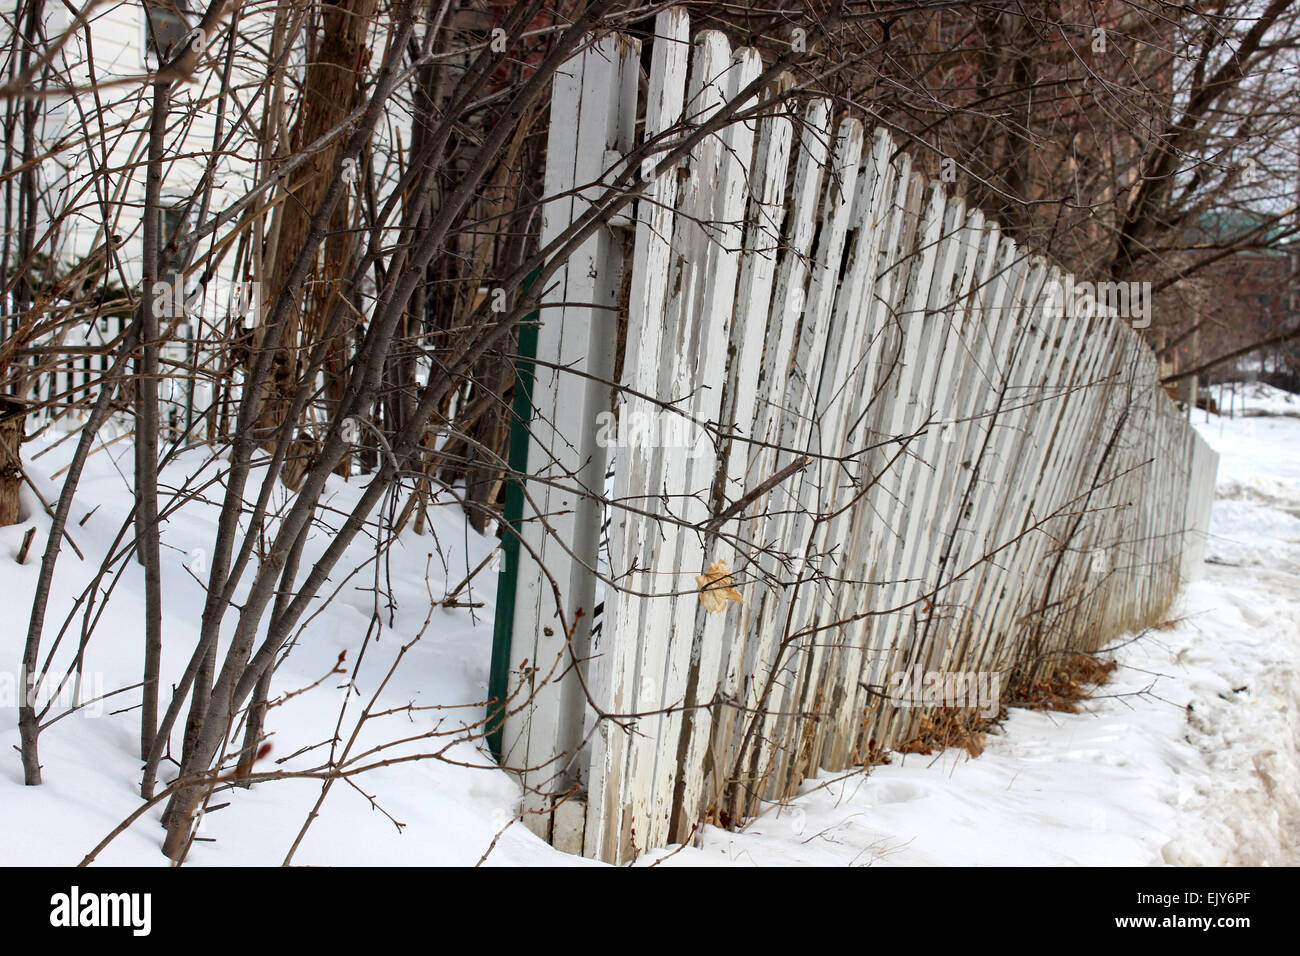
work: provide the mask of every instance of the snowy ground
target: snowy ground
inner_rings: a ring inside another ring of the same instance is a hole
[[[669,865],[1153,864],[1300,863],[1300,674],[1300,418],[1265,416],[1225,421],[1197,412],[1197,425],[1222,457],[1205,577],[1191,585],[1171,614],[1179,623],[1119,649],[1120,669],[1083,714],[1050,714],[1015,710],[979,759],[961,753],[900,757],[867,775],[823,776],[787,807],[773,807],[738,834],[706,829],[699,848],[669,848],[643,857]],[[430,609],[490,548],[447,512],[434,525],[435,536],[403,535],[390,568],[397,609],[354,676],[358,690],[343,715],[345,735],[402,643],[430,625],[381,698],[381,706],[444,705],[385,718],[361,736],[364,744],[457,727],[482,713],[491,640],[492,581],[487,573],[471,590],[482,611]],[[441,759],[406,763],[368,773],[357,782],[376,802],[349,786],[336,785],[292,861],[301,864],[473,864],[514,812],[520,790],[471,743],[457,743]],[[56,723],[41,736],[44,786],[22,787],[12,695],[0,685],[0,820],[0,864],[74,864],[136,806],[138,714],[127,694]],[[321,789],[316,782],[291,779],[224,796],[231,804],[206,818],[190,864],[280,864]],[[64,551],[47,627],[47,646],[130,508],[128,441],[95,454],[79,492],[73,521],[99,506],[72,534],[88,561]],[[166,530],[166,678],[178,677],[192,641],[202,589],[188,573],[215,527],[215,505],[196,505],[172,519]],[[311,622],[277,676],[278,693],[319,681],[372,620],[374,563],[343,585],[337,603]],[[0,682],[14,678],[47,522],[31,497],[28,521],[0,531],[0,584],[14,612],[0,623]],[[129,564],[88,649],[89,690],[110,690],[138,681],[142,586],[138,566]],[[319,751],[291,757],[333,728],[346,694],[337,675],[270,713],[276,767],[307,767]],[[99,857],[100,863],[162,865],[156,808],[113,842]],[[588,863],[556,852],[516,824],[506,831],[486,861],[498,865]],[[71,441],[32,462],[43,494],[52,501]],[[13,563],[24,529],[39,527],[26,566]],[[339,479],[334,504],[344,506],[358,491]],[[174,474],[201,472],[201,458],[179,461]],[[350,568],[366,560],[368,544],[361,542]],[[434,750],[448,737],[401,751]],[[43,446],[26,445],[28,461]]]
[[[295,855],[294,864],[339,865],[474,864],[514,814],[521,788],[472,742],[456,742],[458,727],[481,720],[487,688],[495,575],[485,570],[457,598],[481,609],[430,609],[430,595],[440,599],[482,561],[496,542],[474,535],[450,508],[437,512],[429,534],[404,534],[376,578],[373,542],[359,538],[339,567],[360,572],[344,582],[336,575],[337,599],[307,626],[276,676],[271,697],[321,683],[268,713],[273,751],[258,770],[305,769],[319,762],[323,748],[291,756],[331,736],[337,722],[345,740],[403,644],[428,627],[388,684],[375,709],[440,706],[371,720],[353,753],[384,742],[441,731],[447,734],[384,751],[381,757],[446,750],[442,758],[396,764],[357,777],[358,788],[336,784]],[[0,735],[0,817],[0,864],[75,864],[139,804],[139,697],[125,694],[54,724],[40,738],[44,784],[33,789],[21,785],[13,689],[48,521],[34,498],[27,499],[29,520],[0,531],[0,581],[14,611],[0,626]],[[225,794],[213,800],[230,804],[206,816],[187,863],[202,865],[280,865],[322,788],[316,780],[281,780]],[[69,525],[86,562],[63,549],[44,635],[48,646],[130,509],[131,444],[123,440],[91,457]],[[221,500],[216,487],[212,503],[187,504],[164,529],[164,687],[179,677],[194,646],[204,590],[187,568],[202,578]],[[88,647],[84,699],[138,682],[143,634],[142,572],[133,561],[127,566]],[[98,862],[114,865],[162,865],[158,806],[100,853]],[[504,833],[488,863],[586,862],[558,853],[519,825]],[[372,619],[377,584],[387,591],[390,582],[396,605],[391,625],[387,606],[380,606],[383,629],[358,666],[358,647]],[[42,446],[34,441],[24,448],[33,473],[56,475],[72,454],[70,441],[35,459]],[[164,473],[164,483],[179,474],[210,478],[216,468],[191,451]],[[360,485],[332,478],[330,505],[344,513],[359,494]],[[26,526],[40,528],[25,566],[13,563]],[[331,536],[321,528],[309,547],[319,554]],[[328,674],[347,648],[347,676]],[[56,501],[57,482],[39,481],[45,499]],[[68,642],[74,640],[82,617],[76,616]],[[348,699],[349,677],[358,689]]]
[[[1230,382],[1208,386],[1207,391],[1217,405],[1220,412],[1227,416],[1283,416],[1300,417],[1300,396],[1261,382]]]

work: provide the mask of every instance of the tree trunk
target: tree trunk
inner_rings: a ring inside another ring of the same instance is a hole
[[[0,402],[0,526],[12,525],[20,521],[20,491],[22,484],[21,453],[21,443],[23,439],[26,409],[20,401],[4,397]]]
[[[378,5],[378,0],[337,0],[325,4],[317,54],[308,67],[304,82],[302,104],[290,139],[294,151],[316,140],[343,119],[358,102],[360,76],[369,55],[365,36]],[[353,239],[346,229],[346,199],[337,209],[330,228],[337,233],[327,242],[324,259],[305,284],[305,292],[286,323],[257,426],[259,440],[273,443],[278,429],[283,422],[300,379],[301,354],[314,343],[336,300],[336,277],[346,268]],[[331,183],[339,142],[320,151],[291,176],[287,189],[291,197],[283,206],[275,241],[275,261],[269,264],[269,289],[278,291],[285,285],[297,251],[303,247],[311,220]],[[296,488],[315,451],[312,440],[306,436],[295,445],[283,474],[284,483]],[[329,366],[342,366],[340,355]]]
[[[159,367],[159,317],[153,290],[159,278],[160,248],[165,237],[161,236],[161,199],[165,128],[170,98],[170,83],[156,83],[150,130],[143,237],[142,300],[142,351],[137,363],[135,454],[136,495],[139,503],[136,522],[137,556],[145,571],[145,637],[141,723],[141,759],[147,761],[158,725],[158,696],[161,653],[161,566],[158,491],[159,415],[158,373]]]

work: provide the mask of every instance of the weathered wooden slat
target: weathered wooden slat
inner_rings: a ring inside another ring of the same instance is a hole
[[[978,661],[991,633],[986,619],[980,612],[981,597],[1000,585],[1000,566],[986,558],[1001,543],[988,533],[992,525],[992,517],[1005,493],[1014,460],[1012,450],[1019,436],[1015,429],[1023,412],[1012,399],[1012,389],[1025,355],[1023,347],[1028,335],[1023,319],[1026,297],[1041,281],[1041,263],[1037,266],[1012,242],[1004,239],[990,285],[989,318],[993,331],[985,376],[985,389],[979,412],[978,450],[972,458],[970,495],[956,527],[957,556],[950,574],[967,578],[969,583],[963,594],[969,601],[970,612],[962,623],[963,650],[957,660]]]
[[[885,577],[893,581],[884,590],[886,607],[901,609],[886,615],[881,645],[896,649],[903,660],[910,661],[910,631],[925,612],[924,579],[917,574],[922,553],[926,551],[927,539],[919,530],[926,515],[932,486],[939,482],[939,474],[933,466],[940,441],[942,415],[936,412],[935,397],[938,388],[951,389],[950,377],[945,374],[950,318],[959,298],[967,250],[964,205],[958,200],[950,203],[936,253],[936,263],[918,335],[919,366],[906,395],[901,435],[919,433],[898,467],[899,483],[893,499],[897,531],[888,541],[893,555],[884,559]]]
[[[726,471],[716,505],[719,509],[743,498],[747,492],[746,476],[752,445],[759,382],[784,214],[783,200],[794,128],[792,117],[783,111],[762,120],[751,178],[754,184],[748,213],[731,344],[731,356],[721,423],[734,437],[724,445]],[[725,670],[719,693],[732,704],[721,711],[713,733],[712,753],[721,757],[716,763],[710,758],[712,779],[704,810],[717,801],[731,769],[724,761],[734,748],[734,732],[743,715],[745,670],[750,654],[748,616],[758,591],[752,568],[756,557],[750,532],[759,525],[749,515],[750,507],[720,528],[719,535],[731,535],[734,577],[745,596],[738,625],[723,629],[722,636],[726,643]],[[793,77],[785,73],[768,92],[778,94],[793,85]]]
[[[723,146],[720,136],[707,136],[693,148],[674,233],[663,355],[659,394],[677,399],[677,405],[660,413],[671,417],[660,433],[681,436],[663,444],[662,494],[668,520],[661,523],[651,566],[657,596],[643,630],[637,711],[652,715],[638,721],[638,735],[629,740],[629,802],[624,811],[623,856],[662,844],[667,832],[692,634],[682,635],[675,625],[681,606],[690,606],[699,562],[692,550],[692,532],[682,526],[700,519],[693,505],[698,491],[688,461],[712,454],[693,424],[709,420],[695,414],[702,394],[694,387],[703,362],[709,362],[710,338],[699,311],[709,288],[696,264],[706,261],[712,239],[713,190]],[[691,123],[706,122],[724,103],[730,56],[729,44],[719,32],[708,31],[696,38],[684,116]]]
[[[776,447],[781,442],[786,383],[796,341],[795,333],[804,311],[808,265],[829,141],[829,103],[823,99],[814,99],[805,109],[792,188],[792,205],[788,214],[785,248],[777,266],[777,277],[759,383],[759,395],[752,434],[761,444],[751,445],[746,485],[757,486],[790,461],[788,451],[778,459]],[[778,595],[769,585],[782,574],[773,547],[762,552],[756,569],[764,588],[753,588],[744,621],[753,641],[753,654],[747,654],[746,670],[751,682],[745,701],[754,708],[773,690],[774,659],[779,647],[771,621],[775,619]],[[781,508],[790,491],[779,486],[755,503],[759,517],[751,525],[750,540],[766,548],[770,541],[779,547],[785,513],[764,514]],[[747,741],[764,744],[769,720],[762,714],[749,714],[742,724],[740,747],[749,748]],[[761,762],[771,755],[755,747],[755,760]]]
[[[545,551],[546,530],[536,515],[546,512],[546,489],[533,484],[534,499],[525,503],[524,514],[532,519],[522,524],[522,543],[510,657],[510,691],[519,693],[523,708],[505,720],[501,763],[514,767],[529,767],[529,738],[536,734],[539,748],[558,743],[558,701],[548,700],[558,693],[558,684],[537,693],[534,678],[539,651],[544,579],[542,568],[529,560]],[[544,205],[541,243],[552,241],[574,218],[572,191],[575,183],[578,130],[576,121],[562,121],[562,116],[576,116],[583,89],[583,76],[589,57],[579,57],[557,73],[551,93],[558,119],[548,128],[548,158],[544,184],[547,196],[557,197]],[[551,425],[560,388],[557,377],[543,373],[533,394],[539,421],[534,427],[528,462],[529,474],[549,473],[556,432]],[[565,302],[569,266],[566,262],[553,274],[552,287],[543,295],[543,303]],[[559,352],[560,322],[553,321],[539,333],[548,357]],[[531,824],[544,832],[547,824],[539,815],[529,814]],[[535,785],[538,773],[522,773],[525,786]],[[526,809],[539,809],[540,800],[525,798]]]
[[[902,537],[916,546],[909,548],[899,569],[899,578],[910,583],[910,593],[923,604],[913,614],[902,651],[916,659],[915,668],[925,670],[958,610],[959,587],[941,592],[939,578],[942,549],[934,546],[941,528],[946,530],[950,512],[960,500],[962,434],[960,421],[968,406],[963,404],[962,369],[972,372],[968,363],[973,351],[964,338],[972,309],[971,291],[977,276],[991,272],[996,241],[985,244],[984,216],[977,211],[962,219],[958,208],[951,243],[958,249],[958,262],[940,307],[933,345],[939,360],[924,411],[931,426],[921,438],[919,469],[909,481],[919,486],[907,505],[907,523]]]
[[[723,419],[723,383],[736,338],[733,328],[745,213],[754,148],[755,126],[739,122],[730,126],[722,138],[713,215],[717,229],[704,264],[709,284],[698,309],[705,323],[697,381],[705,386],[699,392],[694,414],[700,420],[720,423]],[[674,636],[690,653],[685,702],[691,709],[682,715],[682,741],[671,765],[675,772],[674,790],[670,792],[667,840],[687,840],[701,814],[700,800],[704,785],[706,750],[713,734],[713,702],[723,667],[723,630],[740,628],[741,610],[727,606],[720,612],[709,612],[692,596],[679,602],[678,633]],[[690,486],[700,490],[690,504],[695,529],[683,549],[682,566],[703,572],[717,560],[731,566],[735,559],[735,547],[723,534],[700,534],[700,526],[712,516],[712,491],[726,467],[721,438],[713,442],[700,444],[688,465]],[[736,51],[726,77],[726,99],[731,102],[759,75],[762,59],[753,48]],[[757,356],[743,379],[733,380],[733,387],[745,391],[737,400],[751,406],[756,384]]]
[[[951,661],[963,660],[962,649],[979,622],[971,620],[970,601],[975,542],[970,522],[978,501],[992,488],[983,477],[982,462],[993,437],[993,416],[1001,392],[996,383],[996,365],[1011,339],[1015,323],[1005,319],[1016,279],[1012,271],[1021,268],[1013,243],[1003,239],[995,223],[984,230],[981,261],[971,295],[970,314],[960,339],[965,357],[957,398],[957,435],[952,445],[958,466],[950,469],[950,507],[946,514],[936,517],[935,529],[937,558],[932,587],[944,589],[936,594],[936,603],[946,608],[936,627],[929,629]]]
[[[918,398],[934,365],[933,356],[921,348],[933,326],[927,311],[944,280],[935,276],[952,266],[951,246],[941,241],[951,224],[946,220],[947,198],[941,186],[922,182],[918,176],[917,186],[927,188],[928,196],[913,244],[904,245],[898,264],[906,269],[901,298],[890,316],[898,346],[891,356],[890,387],[878,429],[904,443],[904,453],[885,463],[877,474],[879,492],[874,509],[879,521],[866,576],[876,584],[869,594],[873,616],[867,620],[866,656],[881,677],[897,669],[896,637],[901,616],[894,610],[899,588],[895,568],[902,538],[902,526],[905,515],[906,482],[914,457],[908,452],[924,422],[918,417]],[[941,246],[945,254],[940,262]]]
[[[859,381],[863,363],[872,355],[864,293],[878,254],[873,215],[882,201],[882,189],[891,181],[887,138],[879,134],[862,160],[851,218],[853,232],[845,253],[844,273],[835,297],[835,315],[818,392],[815,433],[818,475],[816,510],[820,517],[806,558],[810,583],[800,595],[802,604],[795,612],[795,620],[820,627],[837,622],[843,588],[838,580],[849,561],[844,545],[852,523],[854,500],[859,491],[854,464],[846,460],[853,450],[855,428],[861,417]],[[837,627],[817,632],[802,699],[816,701],[815,709],[827,716],[816,721],[807,736],[807,762],[814,767],[821,763],[823,750],[833,738],[837,727],[836,716],[845,695],[840,681],[843,631]]]
[[[554,796],[578,785],[584,703],[578,682],[558,680],[573,659],[586,660],[589,637],[606,455],[596,440],[596,415],[608,402],[608,392],[597,383],[612,373],[617,331],[610,314],[616,303],[621,268],[616,238],[604,228],[580,247],[544,296],[536,357],[548,364],[539,371],[533,392],[535,410],[528,463],[529,473],[545,480],[526,482],[521,556],[512,637],[510,690],[521,688],[522,707],[516,705],[504,722],[503,763],[523,770],[527,824],[548,835],[552,818],[543,811]],[[603,189],[598,182],[610,173],[606,155],[628,150],[633,132],[638,44],[613,35],[594,43],[555,81],[554,94],[560,107],[548,141],[556,159],[547,165],[547,195],[578,193],[544,207],[543,244],[563,230]]]
[[[628,306],[628,328],[623,367],[626,401],[619,413],[624,438],[617,453],[610,532],[611,576],[618,586],[606,589],[604,635],[593,664],[593,691],[608,713],[626,715],[635,712],[637,685],[637,640],[651,605],[645,594],[653,592],[654,580],[648,574],[652,523],[641,514],[654,511],[662,464],[660,450],[649,441],[629,441],[636,426],[653,420],[657,410],[648,397],[658,394],[667,289],[677,183],[677,166],[671,165],[650,176],[637,206],[637,223]],[[627,800],[627,732],[610,721],[601,724],[592,740],[585,855],[619,863],[621,815]],[[656,16],[644,142],[666,135],[680,120],[684,104],[689,46],[689,18],[682,8],[670,8]],[[659,164],[652,159],[646,173],[655,173]]]
[[[794,629],[806,628],[827,595],[816,571],[826,546],[825,524],[812,522],[812,515],[828,512],[836,466],[824,456],[837,454],[841,445],[839,417],[844,405],[832,376],[837,369],[835,359],[827,355],[832,341],[849,348],[849,329],[833,324],[844,246],[852,216],[862,151],[863,129],[856,119],[849,119],[840,124],[828,173],[819,238],[813,256],[808,300],[788,383],[782,445],[806,452],[814,460],[786,485],[792,493],[792,503],[782,536],[796,557],[793,586],[783,592],[776,608],[776,620],[787,617]],[[824,643],[815,639],[802,639],[792,647],[791,661],[797,681],[772,700],[776,710],[786,709],[788,702],[797,702],[798,710],[820,709],[821,704],[806,704],[811,675],[816,673]],[[798,760],[805,731],[803,721],[790,719],[776,766],[776,777],[789,777],[791,761]]]
[[[882,445],[886,418],[892,411],[892,391],[897,369],[898,345],[896,314],[903,290],[901,269],[918,221],[919,179],[912,176],[910,157],[903,153],[889,164],[891,190],[882,193],[879,210],[874,216],[880,236],[867,254],[872,257],[865,292],[867,360],[854,387],[861,403],[849,431],[848,447],[860,455],[855,484],[859,498],[848,533],[844,567],[847,583],[841,588],[836,610],[839,620],[851,620],[838,639],[846,649],[836,681],[843,690],[841,710],[848,715],[836,732],[838,740],[831,758],[833,767],[861,758],[859,740],[869,707],[858,703],[864,699],[864,672],[872,619],[857,616],[872,609],[879,592],[866,578],[878,551],[880,524],[878,511],[886,491],[879,479],[897,448]],[[876,141],[884,156],[892,155],[893,145],[887,138]]]
[[[856,330],[833,380],[839,393],[836,398],[842,405],[842,455],[858,455],[858,461],[844,461],[835,477],[837,492],[833,507],[839,510],[827,528],[826,539],[838,551],[832,555],[829,547],[823,559],[832,565],[836,574],[847,579],[855,566],[866,510],[862,505],[865,483],[867,405],[881,360],[883,338],[872,324],[872,295],[879,266],[881,245],[893,210],[897,169],[891,161],[893,142],[884,130],[876,132],[860,183],[860,196],[855,213],[856,232],[849,253],[849,267],[836,306],[840,323]],[[834,652],[823,668],[823,697],[832,716],[823,723],[830,753],[823,763],[831,769],[841,768],[857,734],[858,720],[854,706],[863,649],[850,638],[857,632],[851,627],[836,627],[830,639]],[[832,604],[825,612],[829,621],[839,621],[856,614],[856,605],[849,597],[856,592],[852,584],[845,581],[831,591]]]

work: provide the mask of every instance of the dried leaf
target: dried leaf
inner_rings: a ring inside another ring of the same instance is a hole
[[[703,575],[696,575],[696,581],[700,591],[700,601],[707,613],[724,612],[728,600],[742,602],[743,598],[740,592],[735,588],[728,563],[724,560],[719,559],[710,564]]]

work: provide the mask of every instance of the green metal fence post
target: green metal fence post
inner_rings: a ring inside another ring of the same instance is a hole
[[[534,311],[524,318],[519,327],[512,415],[507,461],[512,476],[507,478],[501,543],[502,559],[498,578],[489,684],[489,716],[487,741],[494,759],[501,760],[505,704],[509,694],[508,679],[519,558],[519,537],[523,511],[523,480],[513,476],[526,473],[533,410],[532,399],[538,331],[539,311]],[[530,288],[540,272],[535,269],[526,279],[525,289]]]

